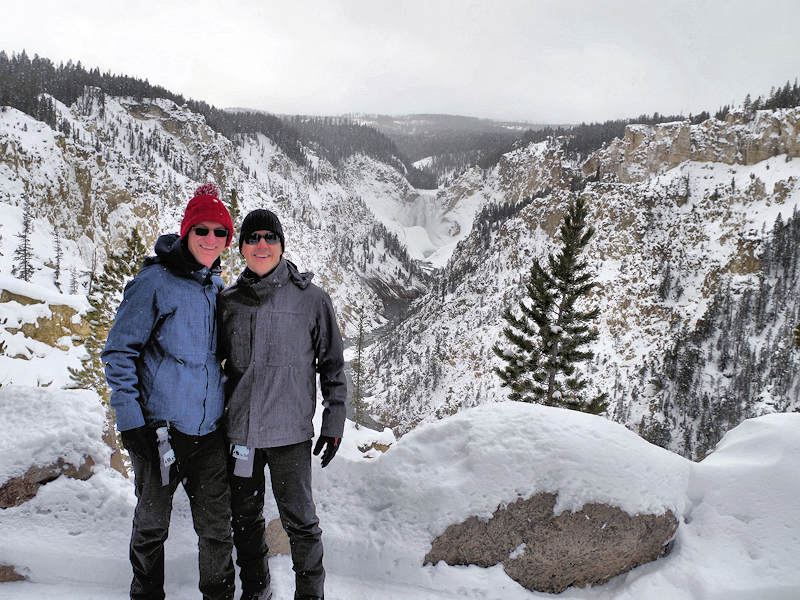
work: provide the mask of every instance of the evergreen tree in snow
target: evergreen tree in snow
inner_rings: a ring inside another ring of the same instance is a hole
[[[576,371],[576,364],[592,359],[594,353],[583,348],[597,338],[599,333],[590,329],[590,324],[598,317],[599,309],[583,310],[581,306],[595,285],[586,260],[580,256],[594,233],[594,229],[586,223],[587,212],[584,200],[578,197],[569,207],[560,228],[560,238],[563,248],[557,256],[549,255],[546,269],[536,258],[531,266],[526,296],[519,302],[517,316],[508,307],[502,315],[507,324],[503,332],[511,347],[506,351],[498,342],[492,350],[507,364],[503,369],[495,369],[504,387],[511,388],[510,399],[572,409],[597,414],[607,409],[606,393],[587,399],[585,389],[588,383]]]
[[[87,284],[87,295],[91,296],[94,289],[94,285],[96,277],[97,271],[97,251],[96,247],[92,249],[92,255],[89,269],[82,271],[81,275],[88,277]]]
[[[356,341],[356,356],[351,362],[354,383],[351,400],[351,407],[353,410],[353,419],[357,429],[364,418],[366,409],[364,400],[365,374],[365,369],[363,360],[364,342],[365,330],[364,332],[365,310],[362,305],[358,310],[359,319],[358,324],[358,335]]]
[[[79,290],[79,284],[77,268],[73,265],[70,269],[70,281],[69,294],[73,295],[77,294]]]
[[[57,289],[61,292],[61,285],[60,281],[61,277],[61,262],[63,255],[63,251],[61,241],[61,235],[58,228],[54,228],[54,248],[55,252],[54,275],[54,281]]]
[[[26,198],[23,203],[23,215],[22,230],[17,235],[20,241],[14,253],[14,264],[12,268],[12,274],[29,283],[33,274],[33,268],[31,263],[32,255],[31,239],[33,214],[29,199]]]
[[[244,258],[238,250],[238,245],[236,241],[236,236],[234,235],[231,245],[228,250],[223,274],[223,278],[227,284],[232,284],[244,269],[246,264]],[[236,189],[233,189],[230,194],[230,200],[228,208],[234,227],[241,221],[241,212],[238,199],[238,193]]]
[[[75,388],[95,390],[107,404],[110,398],[110,392],[106,383],[104,369],[100,356],[103,350],[109,330],[113,324],[125,284],[138,272],[147,253],[146,249],[136,229],[132,228],[124,249],[120,254],[111,254],[101,273],[97,278],[88,299],[91,309],[87,314],[90,333],[85,340],[84,345],[87,356],[82,361],[82,367],[78,369],[68,368]]]

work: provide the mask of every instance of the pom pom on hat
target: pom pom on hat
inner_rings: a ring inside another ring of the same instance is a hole
[[[194,197],[201,196],[210,196],[219,199],[219,190],[215,183],[207,182],[197,187],[194,193]]]
[[[231,217],[226,207],[219,198],[219,190],[214,183],[205,183],[196,189],[193,197],[189,202],[186,207],[180,229],[181,238],[186,237],[193,226],[204,221],[218,222],[228,230],[228,235],[226,239],[226,248],[230,245],[233,235],[233,225]]]

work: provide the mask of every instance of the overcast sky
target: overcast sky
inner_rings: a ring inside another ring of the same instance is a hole
[[[148,79],[175,92],[222,107],[248,107],[279,113],[337,114],[359,112],[392,114],[443,113],[555,123],[598,121],[655,112],[690,114],[741,101],[749,91],[754,97],[800,74],[800,3],[796,0],[613,0],[230,0],[224,1],[4,0],[0,6],[0,48],[9,53],[24,50],[58,61],[79,60],[86,66]]]

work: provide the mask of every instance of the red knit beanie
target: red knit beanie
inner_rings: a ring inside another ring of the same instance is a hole
[[[224,226],[228,231],[225,248],[230,245],[233,235],[233,225],[231,217],[225,206],[219,199],[219,191],[216,185],[212,183],[205,183],[197,188],[194,193],[194,197],[190,200],[186,207],[180,229],[181,238],[186,237],[193,226],[204,221],[217,222]]]

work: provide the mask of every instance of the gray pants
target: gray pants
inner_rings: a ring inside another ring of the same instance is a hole
[[[255,449],[252,477],[244,478],[233,475],[234,460],[229,459],[229,470],[231,474],[231,501],[233,521],[233,534],[243,591],[249,593],[264,589],[270,582],[263,511],[265,488],[265,466],[269,467],[272,488],[283,526],[289,537],[296,582],[296,598],[323,598],[324,579],[325,575],[322,562],[323,552],[321,533],[311,490],[311,440],[301,443],[280,447]]]
[[[130,547],[130,559],[133,571],[130,597],[134,600],[164,600],[164,543],[167,538],[172,508],[172,499],[178,485],[182,480],[190,502],[194,527],[199,539],[199,587],[204,600],[232,600],[235,591],[230,518],[230,495],[226,467],[226,444],[220,431],[203,436],[188,436],[172,430],[171,442],[177,456],[177,463],[172,466],[169,485],[162,487],[158,457],[149,458],[131,454],[135,477],[135,489],[138,500],[134,515]]]

